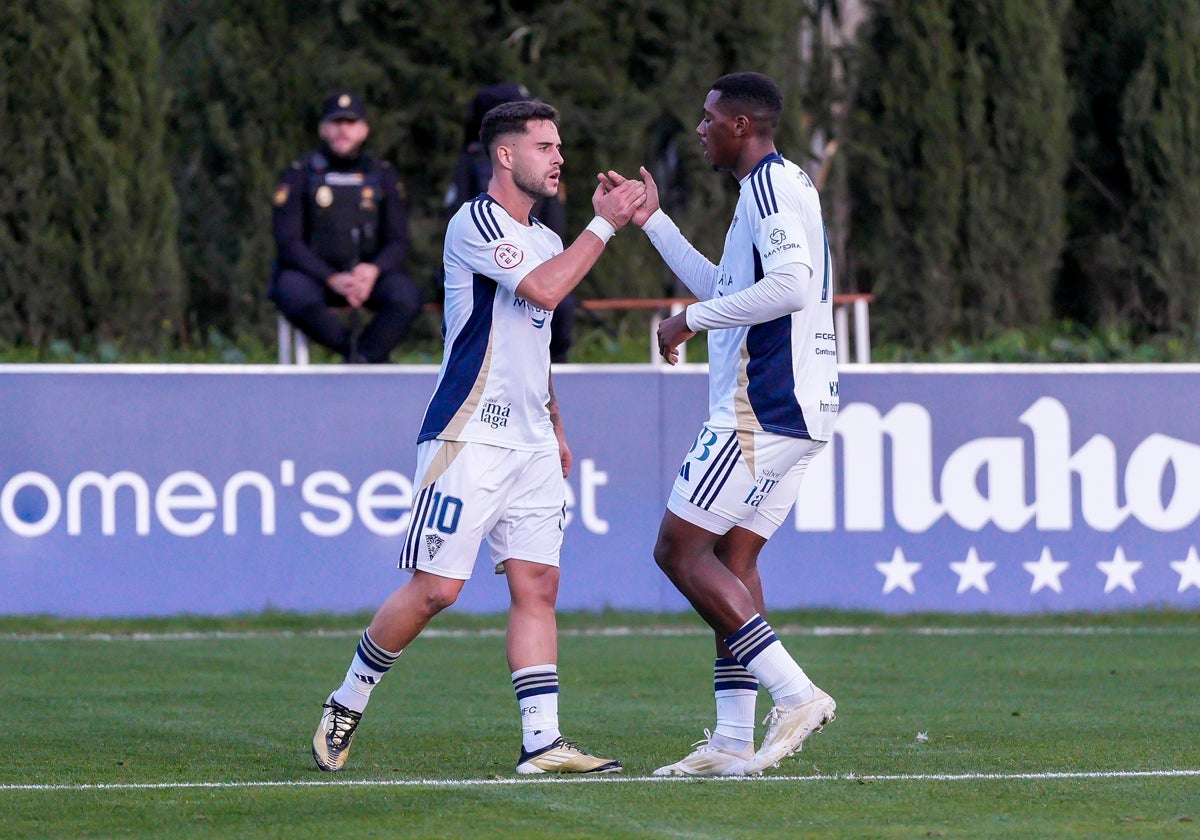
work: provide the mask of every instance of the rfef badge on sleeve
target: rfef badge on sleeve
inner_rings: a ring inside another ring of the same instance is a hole
[[[507,269],[512,269],[519,265],[523,260],[523,251],[510,243],[501,243],[495,250],[494,255],[495,261],[500,268]]]

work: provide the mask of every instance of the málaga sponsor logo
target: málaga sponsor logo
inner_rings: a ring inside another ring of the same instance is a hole
[[[511,412],[511,404],[502,405],[495,402],[489,401],[483,403],[480,410],[480,421],[484,424],[489,426],[493,429],[497,429],[507,427]]]

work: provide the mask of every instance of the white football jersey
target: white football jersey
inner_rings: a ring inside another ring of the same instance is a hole
[[[839,405],[838,378],[833,320],[833,288],[828,243],[817,191],[807,173],[775,152],[762,160],[744,180],[709,300],[699,305],[695,319],[689,309],[690,324],[725,316],[737,319],[744,306],[724,305],[721,299],[749,288],[773,270],[800,262],[799,282],[812,284],[803,297],[810,302],[804,308],[762,323],[708,330],[710,377],[710,424],[717,427],[756,430],[822,441],[830,440]]]
[[[445,351],[435,390],[426,411],[418,441],[435,439],[478,442],[517,450],[536,451],[558,449],[549,414],[550,324],[553,313],[536,307],[514,293],[518,285],[531,270],[564,250],[559,235],[535,220],[528,226],[516,222],[500,204],[484,193],[465,203],[449,221],[444,247],[445,301],[443,328]]]

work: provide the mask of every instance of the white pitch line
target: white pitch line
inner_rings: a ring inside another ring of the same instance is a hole
[[[1200,777],[1200,769],[1171,770],[1005,773],[907,774],[842,774],[795,776],[689,778],[685,777],[613,776],[442,780],[435,779],[280,781],[56,784],[0,784],[0,792],[38,791],[46,792],[140,790],[354,787],[402,787],[425,788],[496,787],[537,784],[598,784],[722,782],[742,783],[817,782],[1007,781],[1078,780]]]
[[[782,625],[775,627],[776,634],[813,637],[906,635],[923,636],[1068,636],[1200,635],[1200,626],[1136,627],[1081,626],[1043,627],[929,627],[895,628],[872,626],[812,626]],[[320,630],[304,631],[273,630],[269,631],[205,631],[106,633],[0,633],[0,642],[84,641],[95,642],[138,642],[211,641],[298,638],[359,638],[362,630]],[[712,631],[703,627],[618,627],[558,630],[559,637],[676,637],[711,636]],[[422,632],[422,638],[463,639],[500,638],[507,632],[502,628],[487,628],[474,630],[429,628]]]

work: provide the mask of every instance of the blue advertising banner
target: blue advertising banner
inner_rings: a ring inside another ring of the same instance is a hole
[[[427,367],[3,366],[0,374],[0,614],[107,616],[234,613],[268,609],[343,612],[372,609],[405,578],[395,567],[413,496],[414,438],[437,371]],[[1200,366],[871,366],[843,367],[837,434],[809,471],[793,515],[762,553],[769,608],[831,607],[890,611],[1005,612],[1108,610],[1155,605],[1200,607]],[[679,610],[688,607],[654,566],[651,551],[672,478],[707,412],[705,368],[632,365],[558,367],[554,377],[574,458],[563,559],[561,608]],[[508,604],[505,585],[483,554],[456,608],[477,612],[503,611]]]

